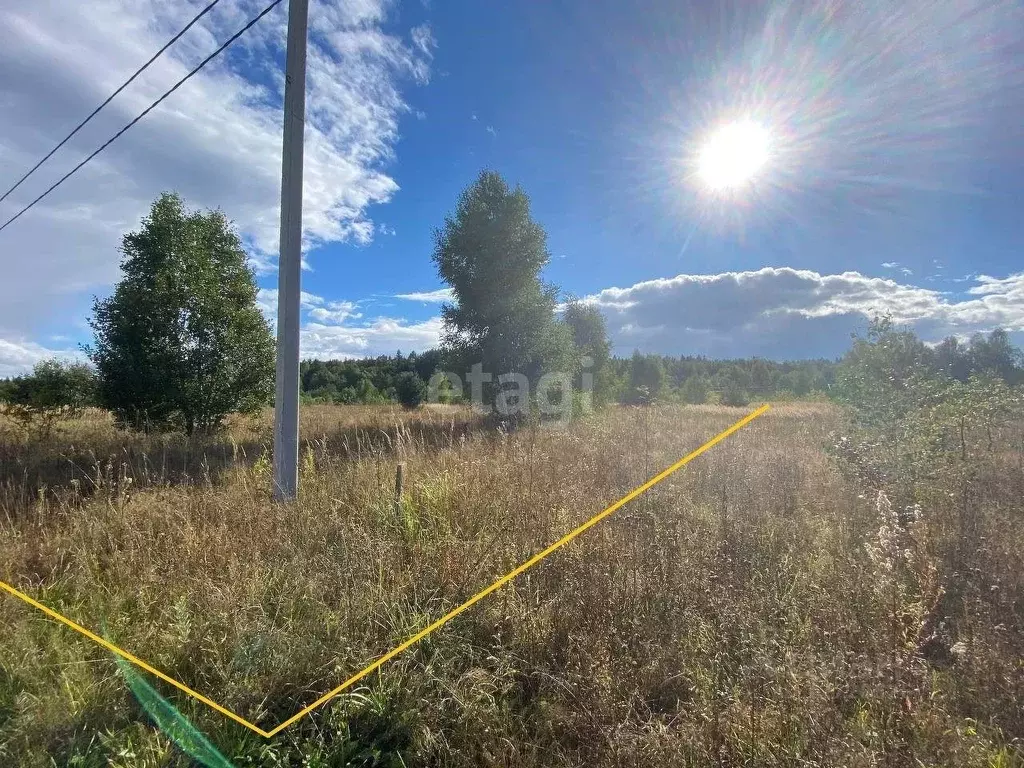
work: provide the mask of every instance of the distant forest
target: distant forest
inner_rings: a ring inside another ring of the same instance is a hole
[[[612,401],[635,402],[637,388],[644,387],[648,397],[663,401],[696,403],[725,401],[731,404],[743,404],[752,397],[773,399],[791,397],[825,396],[834,380],[836,362],[825,360],[782,362],[761,359],[713,360],[700,357],[674,357],[636,353],[630,358],[611,358],[603,374],[605,380],[601,383]],[[309,402],[354,403],[376,403],[397,401],[397,377],[411,371],[426,383],[434,373],[442,369],[441,351],[431,350],[426,352],[347,360],[306,360],[301,363],[301,385],[304,399]]]
[[[604,360],[595,376],[594,389],[600,402],[638,403],[655,401],[673,403],[717,403],[739,406],[762,400],[833,398],[840,387],[844,361],[856,355],[857,345],[841,360],[775,361],[757,358],[721,360],[690,356],[673,357],[636,352],[629,358],[612,357]],[[434,373],[446,370],[442,351],[434,350],[347,360],[304,360],[300,367],[301,397],[308,403],[367,404],[399,402],[409,404],[408,391],[418,392],[412,402],[420,402]],[[978,333],[965,342],[951,337],[936,345],[924,345],[910,330],[887,332],[879,343],[896,346],[892,353],[909,355],[916,362],[906,375],[966,383],[976,375],[999,379],[1011,386],[1024,384],[1024,356],[1002,329],[984,335]],[[28,418],[43,412],[55,417],[71,415],[82,407],[97,405],[95,372],[86,364],[42,361],[33,373],[0,381],[0,411]],[[441,390],[441,402],[459,402],[448,390]]]
[[[828,397],[832,392],[841,361],[821,359],[783,362],[757,358],[722,360],[693,356],[666,356],[636,352],[629,358],[610,357],[596,385],[610,401],[627,403],[653,399],[665,402],[746,404],[751,400]],[[306,360],[301,363],[302,397],[309,402],[360,403],[396,402],[398,398],[397,380],[402,373],[412,372],[425,383],[444,366],[441,350],[350,360]],[[965,382],[974,374],[984,373],[996,376],[1011,385],[1024,383],[1024,359],[1005,331],[998,329],[986,335],[976,334],[965,342],[952,337],[934,346],[923,346],[910,331],[899,335],[908,344],[920,344],[926,372]]]

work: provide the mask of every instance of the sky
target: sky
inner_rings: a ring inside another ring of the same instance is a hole
[[[1024,86],[1024,5],[1017,0],[880,0],[726,1],[555,0],[543,3],[497,3],[474,0],[311,0],[304,188],[303,357],[338,358],[424,350],[438,344],[445,289],[431,260],[433,233],[482,169],[495,169],[530,195],[533,216],[547,231],[551,260],[542,277],[605,313],[614,351],[785,359],[840,356],[873,315],[888,314],[930,341],[1003,327],[1024,344]],[[91,337],[87,322],[94,297],[108,296],[119,276],[119,240],[137,226],[160,191],[177,191],[191,208],[221,208],[238,228],[257,276],[260,305],[272,320],[275,307],[286,1],[103,153],[0,234],[0,376],[18,374],[47,356],[74,357]],[[5,0],[0,18],[0,188],[6,189],[206,4],[141,0]],[[130,120],[261,9],[263,2],[224,0],[0,205],[4,222]],[[767,159],[748,183],[724,191],[710,188],[698,172],[702,150],[722,125],[756,123],[768,138]]]

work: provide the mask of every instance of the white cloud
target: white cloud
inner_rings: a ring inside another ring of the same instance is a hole
[[[410,35],[414,45],[425,57],[431,57],[435,48],[437,47],[437,42],[429,25],[423,24],[412,29]]]
[[[326,306],[313,308],[309,313],[309,317],[320,323],[334,325],[342,324],[349,319],[357,319],[363,316],[356,310],[357,306],[354,302],[344,301],[329,301]]]
[[[978,275],[973,278],[979,284],[967,290],[970,295],[1011,295],[1018,301],[1024,301],[1024,275],[1018,274],[1001,279],[985,275]]]
[[[938,291],[851,272],[824,276],[816,271],[766,267],[761,270],[704,275],[685,275],[642,282],[627,288],[610,288],[585,298],[605,313],[616,352],[624,355],[635,348],[672,354],[702,354],[714,357],[742,357],[756,355],[781,359],[840,355],[848,346],[850,332],[864,327],[868,319],[877,314],[891,314],[896,322],[913,327],[926,341],[1000,327],[1016,332],[1024,331],[1024,273],[1000,279],[980,275],[968,293],[977,297],[957,301]]]
[[[175,189],[193,206],[222,207],[238,226],[260,269],[272,269],[277,249],[283,45],[287,18],[283,6],[273,11],[210,65],[29,213],[0,233],[5,279],[0,285],[0,338],[17,339],[37,333],[44,323],[81,305],[84,292],[104,292],[117,276],[119,236],[135,228],[160,190]],[[400,90],[404,82],[427,83],[435,41],[428,27],[417,27],[405,38],[383,32],[390,0],[314,0],[311,6],[304,192],[304,229],[307,249],[328,241],[368,242],[375,234],[369,208],[389,200],[398,186],[385,171],[398,136],[398,119],[409,110]],[[68,3],[61,0],[9,0],[0,7],[0,28],[5,30],[0,62],[0,179],[14,181],[195,13],[200,2],[166,3],[150,0]],[[219,5],[0,206],[0,216],[6,219],[132,118],[263,7],[258,0],[241,0]]]
[[[439,345],[443,321],[438,317],[415,323],[408,323],[400,319],[380,317],[368,324],[358,326],[311,323],[303,328],[301,334],[301,351],[303,358],[333,359],[374,356],[382,354],[391,354],[400,349],[405,353],[413,351],[420,352]]]
[[[363,320],[363,315],[358,310],[359,302],[347,301],[330,301],[320,296],[302,292],[301,307],[305,313],[305,320],[300,331],[300,350],[303,358],[335,359],[352,358],[391,354],[400,348],[403,352],[422,351],[439,345],[443,322],[439,316],[417,322],[409,322],[400,318],[378,317],[371,320]],[[278,291],[273,289],[261,289],[257,302],[272,324],[276,321]],[[409,294],[402,297],[426,296],[431,294]]]
[[[378,317],[371,320],[363,320],[363,315],[358,310],[359,302],[347,301],[331,301],[303,291],[300,307],[306,312],[306,321],[300,330],[300,347],[303,358],[335,359],[354,358],[390,354],[401,348],[402,352],[420,351],[439,346],[443,320],[437,316],[420,322],[409,322],[401,318]],[[276,315],[277,290],[261,290],[258,301],[269,318]]]
[[[420,351],[439,346],[443,320],[437,316],[417,323],[385,316],[366,321],[358,310],[359,302],[347,301],[330,301],[320,296],[303,292],[301,298],[301,307],[305,314],[305,320],[300,331],[300,347],[303,358],[340,359],[392,354],[400,348],[403,352]],[[276,322],[278,290],[274,289],[261,289],[256,301],[273,326]],[[408,294],[417,296],[430,294]]]
[[[300,309],[305,311],[308,317],[320,323],[331,324],[339,324],[349,319],[357,319],[363,316],[357,311],[358,303],[349,301],[332,301],[311,293],[303,291],[300,294]],[[272,326],[276,325],[276,321],[278,305],[278,289],[259,289],[257,297],[257,304]]]
[[[884,262],[880,265],[884,268],[891,269],[896,268],[900,266],[899,262],[890,261],[892,262]]]
[[[415,292],[404,294],[397,294],[394,298],[427,303],[440,303],[452,300],[453,296],[453,292],[451,288],[444,288],[431,291],[419,292]]]
[[[278,298],[278,290],[262,288],[258,290],[256,301],[257,305],[272,324],[276,321]],[[323,308],[330,308],[335,304],[350,304],[346,302],[330,302],[323,297],[304,291],[300,291],[300,308],[307,310],[313,310]]]
[[[84,356],[79,350],[65,349],[55,349],[44,347],[36,343],[28,341],[13,341],[0,339],[0,378],[6,378],[22,374],[32,369],[36,363],[49,358],[57,358],[63,360],[84,361]]]

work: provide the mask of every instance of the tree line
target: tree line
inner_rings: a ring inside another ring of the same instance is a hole
[[[319,402],[341,404],[366,404],[398,402],[409,407],[415,407],[425,400],[429,381],[440,365],[441,353],[436,349],[420,353],[412,352],[405,356],[399,351],[393,356],[384,355],[370,358],[350,360],[303,360],[300,365],[300,385],[302,396],[307,402]]]
[[[720,360],[691,356],[678,357],[636,352],[629,358],[609,357],[595,388],[601,392],[605,402],[632,404],[659,402],[699,404],[711,402],[740,406],[755,400],[849,397],[855,382],[847,371],[863,364],[857,342],[842,360],[775,361],[756,358]],[[427,351],[344,360],[303,360],[299,369],[302,398],[307,403],[352,404],[396,403],[415,408],[426,399],[431,378],[443,368],[444,354],[440,348]],[[963,341],[952,337],[935,346],[926,345],[909,331],[898,331],[889,323],[884,325],[887,334],[873,343],[886,345],[900,344],[914,350],[912,366],[898,372],[909,381],[928,380],[968,384],[973,377],[987,377],[1013,387],[1024,383],[1024,357],[1001,328]],[[27,422],[38,421],[48,431],[55,421],[75,416],[86,406],[102,407],[96,370],[87,364],[44,360],[29,374],[0,381],[0,398],[7,413]],[[878,336],[881,320],[869,331],[869,337]],[[442,394],[442,402],[458,403],[458,398]]]
[[[608,357],[594,385],[606,402],[637,403],[652,401],[697,404],[711,402],[742,405],[754,398],[773,399],[827,396],[835,380],[836,361],[820,360],[782,362],[760,359],[716,360],[700,357],[635,353],[630,358]],[[444,356],[440,348],[424,352],[346,360],[305,360],[301,366],[302,393],[306,401],[339,404],[401,402],[399,377],[407,372],[415,375],[425,392],[434,375],[443,369]],[[457,398],[441,394],[444,402],[457,402]]]

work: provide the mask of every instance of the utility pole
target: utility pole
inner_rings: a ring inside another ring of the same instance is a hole
[[[296,499],[298,480],[299,355],[303,170],[306,56],[308,0],[289,0],[284,109],[277,333],[277,359],[276,372],[273,494],[276,501],[287,502]]]

